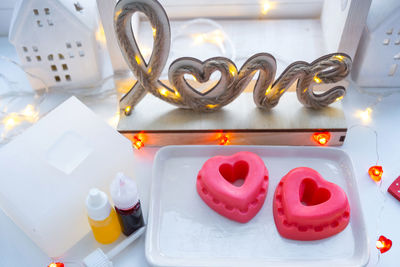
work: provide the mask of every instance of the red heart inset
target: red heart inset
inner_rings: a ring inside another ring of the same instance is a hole
[[[392,241],[384,236],[381,235],[377,241],[376,244],[377,249],[381,252],[379,253],[384,253],[391,249],[392,243]]]
[[[221,215],[238,222],[245,223],[252,219],[258,212],[261,208],[265,200],[268,187],[268,172],[261,158],[256,154],[249,152],[240,152],[230,156],[215,156],[206,161],[198,174],[196,186],[198,193],[205,203],[215,211]],[[238,183],[241,179],[243,184]]]
[[[316,240],[326,238],[342,231],[348,225],[350,217],[350,206],[346,194],[338,185],[324,180],[320,174],[311,168],[301,167],[292,170],[283,177],[275,191],[273,209],[275,223],[280,235],[288,239],[303,240]]]

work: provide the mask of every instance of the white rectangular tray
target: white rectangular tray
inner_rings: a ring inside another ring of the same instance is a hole
[[[160,149],[154,161],[150,205],[146,238],[146,258],[152,264],[158,266],[322,266],[364,266],[368,261],[369,256],[367,236],[351,160],[347,154],[341,150],[331,148],[309,147],[249,146],[244,147],[234,146],[173,146]],[[292,169],[301,166],[310,167],[319,172],[325,179],[341,186],[347,194],[351,209],[350,223],[344,231],[332,237],[317,241],[296,241],[282,238],[277,231],[274,222],[272,208],[272,201],[275,189],[281,178]],[[261,210],[250,222],[243,224],[232,221],[216,213],[203,202],[196,190],[196,178],[198,172],[206,160],[215,155],[231,155],[240,151],[249,151],[258,154],[264,161],[269,171],[270,179],[267,197]]]

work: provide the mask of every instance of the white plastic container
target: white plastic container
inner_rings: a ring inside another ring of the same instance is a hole
[[[134,171],[132,162],[134,157],[131,142],[111,127],[76,98],[73,97],[66,101],[9,143],[0,149],[0,206],[9,217],[50,257],[58,257],[62,255],[90,232],[85,205],[85,201],[88,191],[94,187],[107,192],[112,179],[117,172],[122,171],[128,175],[133,175]]]

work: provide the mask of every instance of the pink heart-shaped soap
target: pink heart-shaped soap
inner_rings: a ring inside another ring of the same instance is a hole
[[[329,237],[338,233],[345,229],[349,222],[350,214],[350,206],[346,195],[342,188],[335,184],[327,181],[317,172],[311,168],[301,167],[292,170],[282,178],[274,193],[273,210],[274,218],[277,229],[281,236],[289,239],[300,240],[317,240]]]
[[[268,186],[268,171],[262,159],[256,154],[249,152],[240,152],[230,156],[216,156],[209,159],[205,162],[198,174],[196,186],[198,194],[208,206],[221,215],[238,222],[244,223],[250,221],[258,212],[261,208],[266,198]]]

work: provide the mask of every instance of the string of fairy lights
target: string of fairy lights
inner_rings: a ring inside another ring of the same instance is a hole
[[[372,103],[366,106],[366,109],[358,110],[353,115],[361,120],[361,124],[354,124],[347,129],[350,130],[358,127],[366,129],[374,133],[375,141],[375,148],[376,160],[375,164],[368,169],[368,175],[377,185],[377,190],[381,199],[381,202],[376,219],[376,237],[377,259],[374,265],[379,266],[381,259],[381,255],[389,251],[392,245],[392,241],[381,234],[381,223],[388,196],[388,192],[382,187],[384,178],[383,174],[384,170],[383,166],[379,165],[380,158],[378,140],[379,140],[378,131],[370,126],[375,108],[384,99],[394,95],[400,93],[399,89],[388,89],[377,92],[362,88],[357,86],[353,83],[352,88],[356,89],[360,95],[361,94],[373,97]]]

